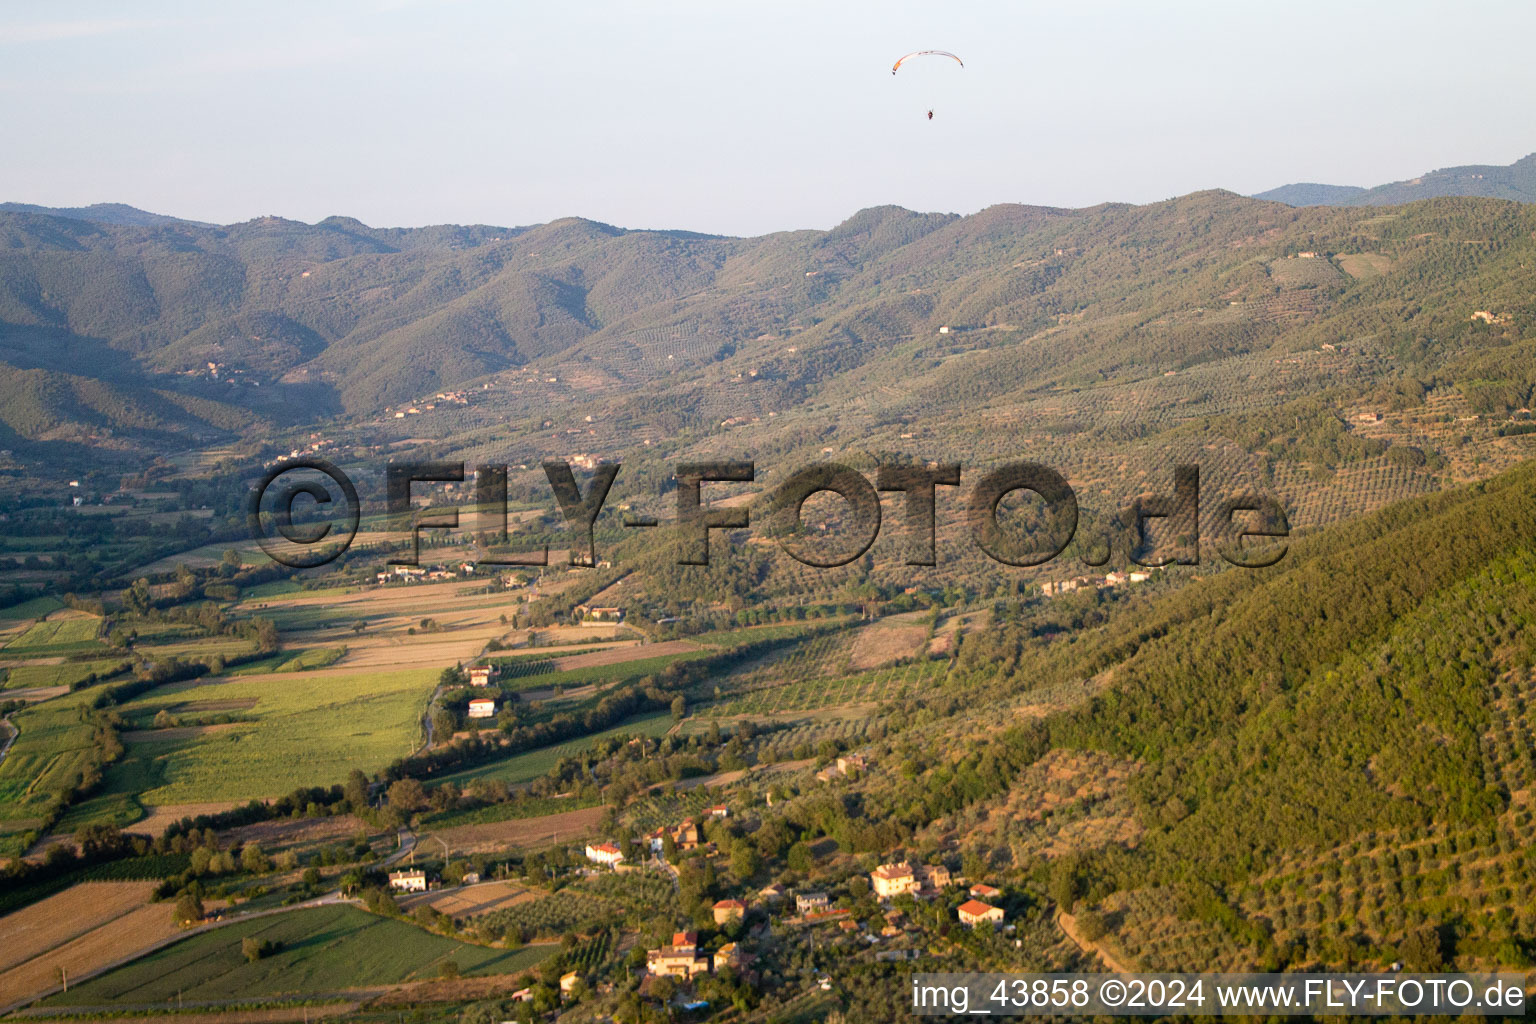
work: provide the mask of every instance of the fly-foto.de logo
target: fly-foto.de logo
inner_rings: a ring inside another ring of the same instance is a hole
[[[840,463],[821,463],[793,472],[769,493],[760,523],[784,552],[802,564],[823,569],[847,565],[869,550],[882,531],[882,492],[894,494],[908,548],[906,565],[936,566],[940,489],[961,488],[962,468],[958,463],[884,465],[871,477]],[[958,515],[974,546],[999,565],[1036,567],[1059,557],[1079,534],[1079,505],[1073,489],[1059,472],[1036,462],[1019,461],[987,469],[963,496]],[[328,564],[347,550],[357,535],[362,513],[357,490],[348,475],[326,460],[307,458],[281,462],[268,470],[248,496],[247,517],[253,537],[273,560],[299,569]],[[1129,559],[1141,565],[1197,564],[1202,522],[1198,466],[1174,466],[1171,493],[1139,497],[1116,518]],[[707,485],[748,484],[758,479],[754,461],[678,462],[674,470],[678,565],[709,566],[712,533],[753,529],[752,509],[710,506]],[[1273,497],[1247,492],[1222,498],[1207,516],[1218,554],[1232,565],[1261,569],[1284,557],[1289,526],[1283,509]],[[462,508],[419,510],[412,504],[415,485],[460,484],[469,479],[464,461],[390,462],[385,469],[385,511],[389,530],[405,540],[405,548],[390,564],[417,565],[421,529],[459,529]],[[541,466],[572,540],[569,561],[574,567],[600,565],[594,531],[622,469],[618,462],[597,464],[583,489],[569,462],[548,459]],[[482,463],[473,467],[472,529],[486,536],[509,533],[507,466]],[[846,506],[833,537],[807,538],[801,527],[806,501],[823,492],[837,495]],[[477,560],[486,565],[542,566],[550,563],[546,544],[536,551],[511,554],[486,551]],[[1009,528],[1001,511],[1006,499],[1024,493],[1033,498],[1029,529]],[[1153,525],[1181,538],[1177,554],[1163,554],[1147,541]],[[644,530],[664,525],[661,518],[624,511],[618,519],[622,528]],[[1103,558],[1084,553],[1085,564],[1104,565],[1115,540],[1109,533],[1082,547],[1102,551]]]

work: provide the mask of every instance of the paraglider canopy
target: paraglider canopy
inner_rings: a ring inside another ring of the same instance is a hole
[[[924,50],[909,53],[899,58],[892,66],[892,75],[896,74],[901,67],[903,63],[918,57],[931,56],[948,58],[954,61],[962,67],[964,67],[963,61],[956,55],[947,51],[937,50]]]

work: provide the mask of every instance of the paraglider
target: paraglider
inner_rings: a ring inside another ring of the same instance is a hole
[[[923,50],[909,53],[899,58],[892,66],[892,75],[897,74],[904,64],[916,58],[925,57],[931,57],[946,58],[953,61],[961,68],[965,66],[961,58],[951,52],[939,50]],[[927,119],[931,121],[934,117],[934,109],[930,106],[926,112]]]
[[[945,57],[953,60],[962,67],[964,67],[963,61],[956,55],[947,51],[937,50],[924,50],[909,53],[899,58],[892,66],[892,75],[896,74],[904,62],[920,56],[932,56]]]

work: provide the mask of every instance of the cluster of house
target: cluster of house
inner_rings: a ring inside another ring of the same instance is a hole
[[[653,855],[660,855],[665,847],[666,839],[671,838],[676,848],[681,851],[690,851],[705,846],[711,848],[710,844],[704,844],[701,826],[691,817],[676,826],[662,826],[642,836],[640,842]],[[602,842],[585,846],[585,855],[591,862],[610,867],[616,867],[624,861],[625,855],[621,847],[611,842]],[[703,813],[713,819],[722,820],[729,817],[730,811],[728,805],[720,804],[707,807]]]
[[[1504,326],[1513,323],[1513,316],[1507,313],[1497,314],[1487,310],[1477,310],[1472,313],[1469,319],[1473,321],[1479,321],[1494,326]]]
[[[907,894],[923,897],[934,895],[951,884],[951,874],[948,869],[940,865],[913,865],[904,861],[880,865],[870,875],[871,885],[877,897],[884,900]]]
[[[440,581],[457,579],[461,575],[474,575],[477,566],[472,562],[464,562],[451,566],[436,566],[428,568],[406,565],[395,565],[388,571],[382,571],[376,574],[376,581],[381,584],[395,582],[411,583],[425,581]]]
[[[300,448],[291,449],[288,454],[288,458],[299,458],[305,455],[320,453],[325,448],[334,446],[335,442],[321,437],[317,434],[312,434],[310,443]],[[218,376],[216,371],[213,376]]]
[[[862,774],[868,770],[868,759],[862,754],[847,754],[837,758],[834,763],[817,772],[816,777],[818,781],[826,782],[838,777]]]
[[[931,898],[952,883],[952,875],[948,869],[940,865],[915,865],[904,861],[880,865],[870,875],[871,886],[877,897],[883,900],[909,894],[919,898]],[[994,928],[1003,924],[1006,915],[1003,909],[984,901],[1001,896],[1000,890],[983,882],[970,887],[968,894],[971,898],[958,908],[957,915],[961,923],[973,928],[984,923]]]
[[[1101,577],[1089,576],[1081,576],[1059,581],[1048,581],[1041,584],[1043,594],[1047,596],[1057,596],[1085,588],[1101,589],[1143,582],[1151,578],[1151,571],[1138,571],[1125,572],[1113,571]]]
[[[576,606],[573,610],[574,618],[584,622],[623,622],[625,614],[623,608],[610,606],[599,606],[582,604]],[[598,567],[602,567],[608,563],[604,563]]]
[[[670,944],[647,951],[647,971],[654,976],[666,976],[686,980],[727,967],[740,968],[745,959],[736,943],[728,943],[710,955],[700,948],[697,932],[674,932]]]

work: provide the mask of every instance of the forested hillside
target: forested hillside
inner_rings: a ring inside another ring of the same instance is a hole
[[[0,212],[0,359],[13,368],[92,378],[101,394],[153,394],[196,410],[183,414],[79,396],[80,383],[16,386],[0,409],[13,448],[29,457],[85,456],[110,431],[114,444],[147,457],[261,426],[357,425],[379,444],[427,430],[452,444],[552,449],[568,409],[592,417],[591,448],[616,448],[610,429],[633,437],[702,438],[739,427],[769,450],[808,446],[832,429],[868,439],[886,423],[952,443],[956,416],[1035,404],[1030,419],[1057,437],[1119,445],[1210,414],[1274,456],[1301,444],[1328,466],[1383,454],[1392,438],[1341,448],[1351,405],[1389,411],[1460,393],[1484,416],[1516,413],[1524,386],[1493,350],[1529,336],[1536,219],[1528,206],[1492,200],[1441,199],[1392,210],[1300,209],[1213,191],[1141,207],[1110,205],[1077,211],[1002,205],[965,218],[871,208],[835,228],[742,239],[622,229],[575,219],[521,229],[479,226],[378,230],[339,216],[312,226],[271,217],[221,228],[180,221],[117,223],[30,212]],[[1293,442],[1268,408],[1316,395]],[[1409,430],[1400,442],[1457,461],[1444,440]],[[476,390],[417,422],[436,394]]]
[[[949,738],[904,737],[890,744],[889,756],[908,765],[931,765],[919,794],[966,791],[975,802],[955,813],[909,790],[890,793],[895,818],[920,829],[927,809],[953,815],[933,826],[992,864],[1027,863],[1035,833],[1073,830],[1073,856],[1054,867],[1058,898],[1101,913],[1123,951],[1150,969],[1194,969],[1216,963],[1301,965],[1418,958],[1430,924],[1436,951],[1525,963],[1536,892],[1536,866],[1529,853],[1536,826],[1529,800],[1536,777],[1530,706],[1536,652],[1530,627],[1536,602],[1536,469],[1526,465],[1479,485],[1402,503],[1298,542],[1275,569],[1219,574],[1116,613],[1101,625],[1042,640],[1022,621],[968,637],[960,659],[979,691],[961,702],[1004,710],[981,743],[965,742],[991,716],[962,711]],[[1103,790],[1044,821],[1011,818],[1014,801],[1031,799],[1030,765],[1085,758],[1117,768]],[[1092,679],[1091,696],[1042,720],[1033,713],[1043,695]],[[885,801],[886,788],[875,782],[869,800]]]
[[[1308,183],[1286,185],[1257,194],[1255,198],[1282,202],[1290,205],[1387,206],[1446,196],[1469,196],[1497,198],[1527,203],[1536,202],[1536,154],[1531,154],[1508,166],[1490,165],[1469,165],[1435,170],[1415,178],[1369,188]]]

